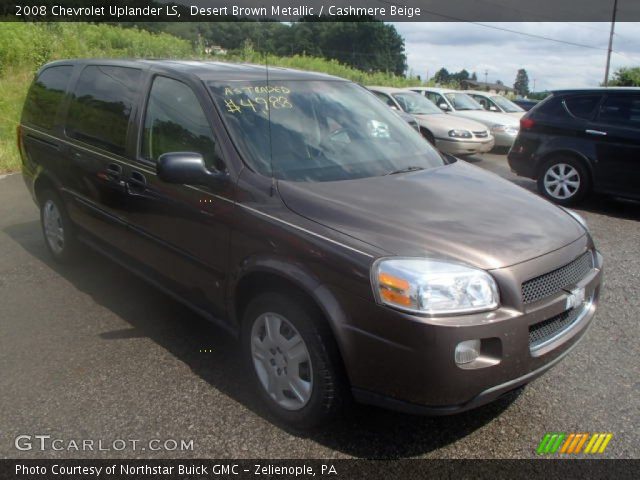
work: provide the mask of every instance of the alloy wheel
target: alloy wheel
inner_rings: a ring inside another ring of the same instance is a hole
[[[263,388],[277,405],[287,410],[300,410],[309,402],[313,389],[313,379],[310,353],[303,338],[293,325],[284,316],[271,312],[260,314],[253,324],[251,335],[251,351],[254,369]]]
[[[559,200],[566,200],[572,197],[579,191],[581,180],[579,172],[571,165],[564,163],[559,163],[551,166],[546,172],[544,176],[544,187],[547,193],[552,197]]]
[[[54,201],[48,199],[43,208],[43,225],[47,241],[52,251],[58,256],[64,249],[65,243],[64,230],[62,221],[62,217],[59,210]]]

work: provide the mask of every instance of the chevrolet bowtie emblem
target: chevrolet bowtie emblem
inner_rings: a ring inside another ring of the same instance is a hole
[[[567,298],[566,308],[567,310],[575,308],[582,305],[585,301],[585,291],[584,287],[582,287],[571,290]]]

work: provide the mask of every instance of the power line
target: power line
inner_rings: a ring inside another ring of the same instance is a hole
[[[528,33],[478,22],[466,20],[465,19],[428,10],[421,8],[421,10],[431,15],[455,21],[477,25],[483,27],[515,34],[532,38],[540,39],[568,45],[596,50],[604,51],[608,50],[606,48],[558,39],[541,35]],[[386,0],[375,0],[381,3],[397,6],[401,6],[400,4]]]

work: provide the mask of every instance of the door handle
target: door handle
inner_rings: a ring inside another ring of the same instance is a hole
[[[146,178],[143,174],[138,171],[133,170],[130,175],[127,184],[127,189],[130,194],[140,194],[144,192],[147,187],[147,183]]]
[[[115,181],[119,180],[121,176],[122,172],[122,168],[119,164],[113,163],[109,164],[108,164],[106,168],[107,172],[107,176],[108,176],[110,180]]]
[[[601,136],[606,136],[607,134],[607,132],[596,130],[587,129],[585,131],[587,134]]]

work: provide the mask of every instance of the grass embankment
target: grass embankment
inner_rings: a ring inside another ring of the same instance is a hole
[[[20,165],[15,135],[26,93],[34,74],[41,65],[57,59],[98,57],[103,58],[203,58],[190,42],[168,34],[154,34],[141,30],[101,24],[69,23],[36,24],[32,23],[0,22],[0,174],[18,170]],[[222,60],[261,63],[266,62],[270,65],[322,72],[346,78],[367,85],[408,86],[420,84],[416,78],[405,78],[383,73],[369,73],[360,71],[331,60],[305,56],[284,57],[264,56],[250,49],[245,49],[233,55],[218,58]]]

